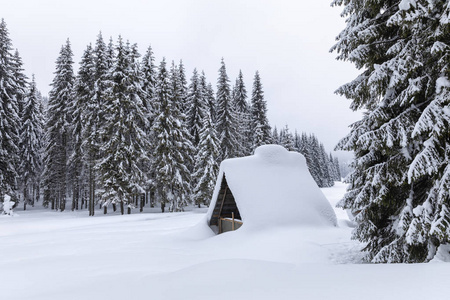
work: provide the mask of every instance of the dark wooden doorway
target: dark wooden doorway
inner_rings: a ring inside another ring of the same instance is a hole
[[[218,196],[210,222],[210,226],[217,226],[221,229],[221,219],[227,219],[233,220],[241,220],[240,213],[238,209],[233,195],[231,191],[228,186],[225,174],[224,174],[222,179],[221,186]],[[236,229],[242,225],[242,222],[236,222],[241,224],[238,226],[233,226],[233,229]],[[219,230],[219,233],[222,233],[222,230]]]

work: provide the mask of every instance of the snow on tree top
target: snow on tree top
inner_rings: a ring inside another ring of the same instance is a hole
[[[245,157],[224,160],[221,164],[218,178],[207,217],[208,225],[211,218],[216,204],[223,177],[225,175],[229,189],[233,195],[243,223],[244,228],[270,226],[286,225],[301,226],[336,226],[337,222],[336,216],[331,206],[309,173],[304,156],[300,153],[287,151],[284,147],[277,145],[265,145],[257,148],[254,155]]]
[[[399,9],[401,10],[405,10],[405,11],[410,9],[411,6],[416,7],[416,5],[417,5],[415,0],[402,0],[399,4]]]

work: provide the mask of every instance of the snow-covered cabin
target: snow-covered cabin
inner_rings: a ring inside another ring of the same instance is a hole
[[[258,228],[284,225],[293,226],[336,226],[337,220],[333,209],[309,173],[304,156],[296,152],[290,152],[278,145],[265,145],[257,148],[252,156],[224,160],[221,164],[217,182],[207,216],[208,225],[217,233],[234,230],[242,226]]]

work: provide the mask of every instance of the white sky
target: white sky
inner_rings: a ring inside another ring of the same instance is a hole
[[[335,61],[336,53],[329,53],[335,38],[344,27],[344,21],[340,16],[341,8],[330,8],[331,0],[219,0],[128,0],[124,1],[108,0],[2,0],[0,18],[5,18],[14,47],[19,49],[27,75],[35,74],[38,87],[44,94],[48,93],[60,47],[69,37],[77,64],[87,44],[94,42],[100,30],[107,41],[111,35],[115,41],[120,33],[123,38],[138,44],[142,55],[151,43],[158,64],[164,55],[168,61],[183,59],[189,79],[194,68],[205,71],[208,79],[215,87],[221,58],[224,57],[231,83],[233,84],[241,68],[250,98],[254,71],[260,71],[269,111],[268,115],[271,125],[280,128],[287,124],[292,131],[315,133],[329,151],[333,149],[336,143],[349,132],[348,125],[359,119],[360,113],[351,113],[349,101],[332,93],[341,85],[356,77],[358,71],[349,63]]]

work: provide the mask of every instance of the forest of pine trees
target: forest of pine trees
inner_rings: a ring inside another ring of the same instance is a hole
[[[352,110],[365,110],[362,119],[353,124],[350,134],[339,143],[338,149],[354,151],[356,157],[352,165],[355,170],[348,176],[349,190],[339,205],[356,213],[357,226],[353,237],[364,243],[368,262],[424,262],[433,259],[440,245],[450,243],[450,108],[450,18],[449,0],[421,1],[384,1],[334,0],[333,5],[345,7],[342,16],[347,17],[346,28],[338,35],[336,45],[331,49],[338,53],[338,59],[353,62],[361,73],[355,80],[339,88],[337,93],[352,99]]]
[[[289,130],[287,125],[279,131],[276,127],[273,130],[272,135],[273,143],[281,145],[290,151],[294,151],[299,152],[305,156],[308,168],[313,178],[319,187],[329,187],[333,186],[335,181],[341,181],[341,175],[339,161],[337,157],[333,157],[331,153],[327,154],[323,145],[314,134],[308,135],[305,133],[300,134],[296,132],[293,135]]]
[[[48,100],[44,101],[37,88],[34,77],[29,81],[25,75],[19,53],[14,51],[3,19],[0,26],[0,200],[6,194],[11,195],[16,204],[32,205],[41,200],[44,206],[58,211],[87,209],[92,217],[97,207],[101,207],[106,215],[110,207],[124,214],[148,204],[153,205],[160,204],[162,211],[183,211],[187,204],[208,205],[215,183],[220,163],[224,159],[252,154],[255,148],[261,145],[275,143],[305,155],[311,174],[320,187],[330,187],[340,177],[338,160],[325,152],[324,147],[314,135],[292,135],[287,128],[272,131],[267,116],[267,107],[259,72],[255,73],[251,95],[247,95],[243,73],[239,72],[234,86],[230,85],[225,63],[222,58],[215,91],[203,71],[194,70],[191,76],[187,75],[182,62],[168,64],[164,58],[157,67],[151,46],[141,58],[136,45],[119,37],[115,43],[111,38],[107,44],[100,33],[94,44],[88,45],[82,55],[78,70],[75,75],[73,55],[69,40],[61,47]]]

